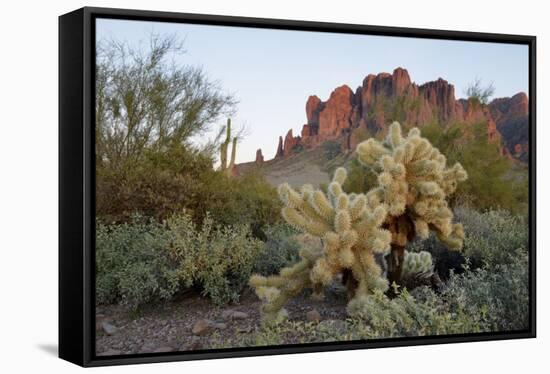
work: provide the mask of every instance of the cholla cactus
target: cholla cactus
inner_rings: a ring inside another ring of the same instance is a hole
[[[419,128],[412,128],[406,137],[402,136],[400,123],[394,122],[390,127],[386,140],[382,143],[372,138],[358,145],[357,150],[359,161],[363,164],[371,167],[378,175],[378,186],[369,191],[366,195],[369,206],[384,206],[388,213],[384,226],[392,232],[392,251],[388,264],[388,276],[390,281],[398,281],[401,277],[405,245],[417,235],[421,238],[428,238],[430,230],[434,232],[438,238],[452,249],[460,249],[464,238],[463,225],[452,222],[453,216],[446,199],[456,190],[457,184],[467,178],[467,174],[459,162],[449,168],[446,163],[446,157],[427,140],[421,137]]]
[[[279,195],[285,206],[282,211],[283,216],[288,223],[301,231],[322,239],[323,249],[305,249],[301,251],[301,261],[291,267],[283,268],[278,275],[269,277],[253,276],[250,280],[251,286],[255,288],[257,295],[266,302],[263,307],[264,320],[276,321],[284,316],[283,306],[287,300],[305,288],[312,288],[317,294],[334,279],[336,275],[345,271],[352,275],[353,281],[347,283],[352,297],[368,295],[377,289],[386,290],[388,286],[387,280],[382,276],[382,272],[374,257],[375,253],[385,253],[390,249],[391,233],[380,227],[386,218],[386,209],[383,205],[369,206],[365,194],[345,194],[341,188],[347,176],[345,168],[338,168],[326,194],[319,190],[314,190],[311,185],[304,185],[299,193],[287,184],[279,185]]]
[[[432,257],[430,253],[425,251],[417,252],[419,253],[405,251],[403,265],[402,274],[402,278],[409,278],[415,276],[419,274],[430,274],[433,270],[433,264]]]

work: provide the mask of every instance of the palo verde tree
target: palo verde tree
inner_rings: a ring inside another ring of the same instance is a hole
[[[452,167],[448,167],[446,157],[426,139],[421,137],[419,128],[412,128],[405,138],[402,134],[400,123],[395,122],[390,126],[387,138],[382,143],[372,138],[358,145],[357,154],[360,162],[372,168],[377,175],[378,185],[366,193],[368,205],[372,207],[384,206],[388,213],[382,226],[391,232],[391,252],[388,263],[388,277],[390,282],[397,282],[401,279],[406,244],[416,237],[427,238],[430,232],[434,232],[437,237],[451,249],[461,249],[464,237],[464,231],[461,223],[453,223],[453,214],[448,204],[448,197],[456,190],[458,183],[467,179],[467,173],[459,163],[455,163]]]
[[[330,284],[337,274],[345,274],[347,280],[348,294],[352,300],[373,293],[376,289],[387,290],[388,282],[383,276],[382,270],[375,258],[376,253],[385,253],[390,249],[391,233],[381,228],[386,216],[386,208],[381,204],[375,207],[368,205],[365,194],[347,194],[341,189],[348,172],[343,168],[338,168],[326,194],[320,190],[314,190],[311,185],[304,185],[299,192],[284,183],[278,187],[279,195],[285,206],[282,210],[283,217],[291,225],[301,231],[322,239],[323,249],[304,248],[300,251],[301,261],[289,267],[283,268],[278,275],[266,277],[256,275],[250,278],[250,284],[255,290],[258,296],[266,302],[262,308],[264,321],[277,321],[284,316],[284,305],[289,298],[297,294],[304,288],[314,289],[314,295],[320,296],[323,286]]]
[[[148,41],[136,45],[118,41],[105,39],[100,41],[97,46],[96,79],[96,152],[98,165],[119,168],[124,165],[132,167],[147,152],[162,152],[172,147],[190,146],[188,141],[191,137],[202,134],[223,115],[232,114],[235,102],[233,97],[224,93],[218,83],[210,79],[202,68],[185,64],[183,44],[174,36],[160,36],[152,34]]]

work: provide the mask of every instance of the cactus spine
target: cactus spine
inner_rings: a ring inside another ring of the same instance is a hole
[[[309,248],[302,249],[300,253],[301,261],[290,267],[283,268],[278,275],[269,277],[251,276],[250,283],[260,298],[266,302],[262,308],[264,320],[277,321],[285,315],[283,307],[287,300],[305,288],[312,288],[317,296],[320,289],[330,283],[337,274],[346,272],[353,277],[353,282],[348,282],[349,294],[353,298],[369,295],[376,290],[386,290],[388,286],[387,280],[382,277],[382,270],[373,257],[377,253],[386,253],[390,249],[391,233],[381,227],[386,217],[386,208],[382,205],[367,204],[367,197],[362,194],[349,195],[343,192],[342,186],[347,176],[346,170],[338,167],[326,194],[319,190],[314,190],[311,185],[306,185],[298,192],[285,183],[279,186],[278,191],[283,204],[282,215],[287,222],[299,230],[322,239],[323,248],[317,250]]]
[[[373,138],[359,144],[357,148],[358,159],[361,163],[370,167],[378,174],[378,186],[370,190],[366,195],[369,206],[384,206],[388,213],[384,225],[391,233],[391,255],[388,262],[388,277],[391,282],[400,280],[405,255],[404,246],[416,236],[426,239],[431,231],[451,249],[461,249],[465,233],[461,224],[453,223],[453,214],[448,205],[447,199],[456,189],[459,182],[467,179],[467,174],[459,162],[448,168],[446,158],[426,139],[421,137],[419,128],[412,128],[405,138],[402,134],[400,123],[395,122],[389,127],[389,132],[384,142],[380,142]]]
[[[237,137],[233,137],[231,140],[231,120],[228,118],[226,128],[226,137],[224,141],[220,146],[220,165],[221,163],[220,169],[224,172],[229,176],[231,176],[234,168],[236,156],[237,141]],[[228,160],[228,148],[232,142],[232,147],[231,154],[229,162],[229,165],[227,164]]]

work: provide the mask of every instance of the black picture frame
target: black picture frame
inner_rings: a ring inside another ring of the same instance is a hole
[[[531,36],[374,26],[301,21],[134,10],[85,7],[59,17],[59,357],[81,366],[96,366],[220,358],[389,347],[526,338],[536,338],[536,136],[536,36]],[[377,340],[214,350],[96,357],[95,352],[95,289],[94,285],[95,263],[95,162],[94,158],[95,22],[96,18],[107,18],[262,28],[423,38],[521,44],[529,47],[529,274],[530,316],[528,330],[520,331],[443,336],[402,338]]]

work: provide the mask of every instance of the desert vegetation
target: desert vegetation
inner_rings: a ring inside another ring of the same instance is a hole
[[[377,132],[365,126],[349,136],[357,146],[349,151],[338,138],[322,142],[315,148],[297,145],[286,158],[240,169],[235,160],[246,135],[229,120],[238,111],[238,100],[199,67],[174,65],[171,55],[186,53],[178,38],[151,35],[148,49],[135,49],[127,44],[102,40],[98,45],[96,115],[96,308],[98,354],[106,355],[355,340],[521,330],[528,328],[528,166],[503,155],[501,144],[487,138],[487,123],[442,123],[436,118],[419,126],[406,121],[422,102],[408,98],[379,97],[367,115],[375,119],[384,110],[387,126]],[[486,109],[492,90],[475,83],[469,92],[471,101]],[[196,142],[196,138],[215,133],[208,141]]]

